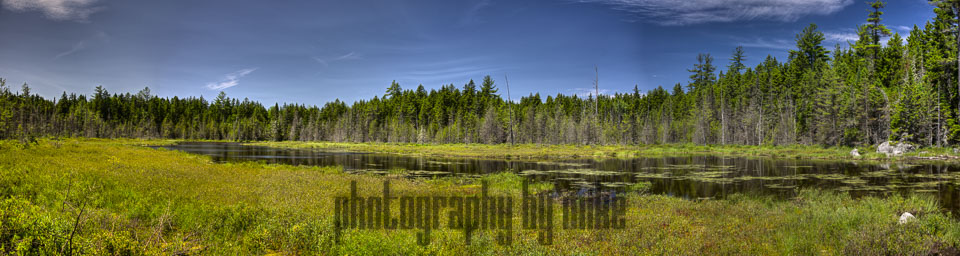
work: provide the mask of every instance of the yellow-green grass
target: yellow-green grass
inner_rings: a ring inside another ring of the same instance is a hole
[[[626,230],[558,231],[553,245],[538,245],[533,231],[519,231],[520,215],[514,214],[514,244],[499,246],[489,234],[480,233],[471,244],[465,244],[460,230],[433,231],[433,242],[427,246],[416,245],[415,231],[346,231],[340,244],[333,243],[333,197],[347,194],[350,181],[358,181],[361,195],[378,195],[385,176],[343,174],[339,168],[268,165],[258,163],[216,164],[206,157],[140,146],[164,141],[69,139],[56,141],[46,140],[27,146],[11,141],[0,142],[0,254],[53,254],[71,252],[77,254],[171,254],[238,255],[255,254],[442,255],[507,254],[618,255],[641,254],[676,255],[752,254],[829,255],[919,254],[954,250],[960,243],[960,222],[941,212],[933,198],[918,195],[856,198],[828,191],[803,191],[798,199],[784,201],[762,197],[734,196],[728,200],[691,201],[659,195],[629,194]],[[392,187],[397,195],[476,195],[480,189],[476,180],[447,178],[431,180],[392,179]],[[503,173],[485,177],[492,185],[491,194],[518,196],[519,176]],[[903,225],[897,224],[898,215],[906,210],[918,216],[916,220]]]
[[[283,141],[281,142],[253,142],[247,144],[283,148],[333,150],[359,152],[371,152],[438,157],[456,157],[510,159],[531,159],[618,158],[680,156],[702,156],[706,155],[738,157],[769,157],[803,159],[844,160],[927,160],[923,158],[933,158],[939,161],[958,161],[957,155],[948,148],[924,148],[901,156],[891,157],[876,152],[876,147],[858,147],[861,157],[850,156],[851,147],[831,147],[796,145],[784,146],[724,145],[670,144],[660,145],[567,145],[511,144],[423,144],[401,143],[351,143]]]

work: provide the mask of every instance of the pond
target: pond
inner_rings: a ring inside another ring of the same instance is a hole
[[[553,183],[557,189],[565,191],[590,189],[598,187],[620,187],[643,181],[651,182],[650,193],[661,194],[697,200],[721,199],[733,193],[771,195],[782,198],[791,198],[802,188],[831,189],[848,192],[855,196],[913,192],[932,194],[940,200],[942,206],[957,215],[960,211],[960,165],[943,163],[870,163],[862,162],[784,159],[763,157],[756,158],[706,156],[662,157],[644,157],[629,159],[585,159],[554,161],[528,161],[422,157],[387,154],[288,149],[215,142],[183,142],[178,144],[157,147],[210,156],[216,162],[257,161],[282,164],[321,166],[342,166],[345,172],[388,173],[392,170],[403,170],[403,174],[412,178],[459,175],[474,176],[505,171],[516,172],[532,180]]]

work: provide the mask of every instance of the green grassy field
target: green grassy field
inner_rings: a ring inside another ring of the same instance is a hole
[[[797,145],[785,146],[717,145],[674,144],[662,145],[575,145],[499,144],[495,145],[483,144],[420,144],[398,143],[352,143],[284,141],[282,142],[255,142],[247,144],[284,148],[332,150],[389,153],[441,157],[457,157],[515,159],[559,159],[582,158],[623,158],[702,155],[717,155],[743,157],[768,157],[835,160],[925,160],[931,158],[937,161],[958,161],[957,155],[948,148],[925,148],[896,157],[889,157],[876,151],[876,147],[865,147],[857,148],[862,156],[854,157],[850,155],[851,147],[826,147]]]
[[[430,246],[416,245],[415,231],[345,231],[341,243],[333,243],[333,197],[347,194],[350,181],[358,181],[361,195],[377,194],[384,179],[391,179],[394,192],[403,195],[477,194],[479,179],[402,179],[391,176],[345,174],[338,168],[300,167],[254,163],[216,164],[206,157],[140,146],[168,141],[77,139],[45,140],[26,145],[11,141],[0,142],[0,254],[36,255],[43,254],[171,255],[176,254],[227,255],[250,254],[399,255],[512,255],[581,255],[664,254],[699,255],[728,254],[851,255],[957,253],[960,246],[960,221],[940,211],[934,199],[922,195],[854,198],[833,192],[807,190],[794,200],[776,200],[764,197],[734,196],[727,200],[696,201],[639,193],[628,194],[627,228],[622,230],[558,231],[553,245],[538,245],[533,231],[519,231],[519,216],[515,215],[514,242],[508,246],[497,245],[491,234],[481,233],[466,245],[460,230],[435,230]],[[578,156],[591,157],[601,151],[605,155],[627,147],[601,147],[590,152],[574,146],[554,146],[541,149],[531,145],[522,145],[508,157]],[[424,146],[424,154],[442,154],[464,156],[507,156],[496,152],[498,146],[456,145],[448,146]],[[499,195],[519,195],[520,176],[504,173],[484,176],[492,185],[491,193]],[[349,150],[376,148],[397,153],[418,153],[412,146],[383,144],[329,144]],[[897,223],[898,215],[906,210],[918,216],[917,220],[902,225]],[[678,152],[696,151],[701,147],[680,146]],[[314,144],[290,144],[312,148]],[[664,146],[658,150],[670,154]]]

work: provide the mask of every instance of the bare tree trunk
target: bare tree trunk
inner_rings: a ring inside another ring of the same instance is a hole
[[[512,100],[511,96],[510,95],[510,91],[509,82],[507,77],[505,74],[505,81],[507,89],[508,99],[507,106],[510,110],[510,142],[512,146],[514,143],[514,118],[513,107],[511,106]]]
[[[596,128],[594,129],[597,129],[596,136],[596,140],[597,144],[600,144],[600,138],[602,134],[600,130],[602,129],[600,123],[600,117],[598,114],[599,93],[598,84],[598,68],[599,67],[595,66],[595,82],[594,80],[595,88],[595,113],[594,117],[596,118]]]
[[[758,146],[762,145],[763,137],[763,115],[764,117],[763,108],[763,95],[761,95],[760,98],[759,111],[760,115],[758,123],[758,131],[759,129],[758,136]]]

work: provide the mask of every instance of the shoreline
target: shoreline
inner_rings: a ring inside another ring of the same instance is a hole
[[[850,156],[851,147],[828,147],[796,145],[786,146],[719,145],[670,144],[664,145],[585,145],[489,144],[421,144],[399,143],[353,143],[284,141],[276,142],[262,141],[260,142],[239,142],[246,145],[293,149],[329,150],[353,152],[386,153],[413,156],[518,160],[598,159],[679,156],[765,157],[787,159],[888,162],[904,161],[909,162],[916,161],[954,163],[960,162],[960,155],[953,154],[951,148],[924,148],[899,156],[888,157],[881,153],[877,153],[874,147],[857,147],[858,151],[863,152],[860,157]]]

